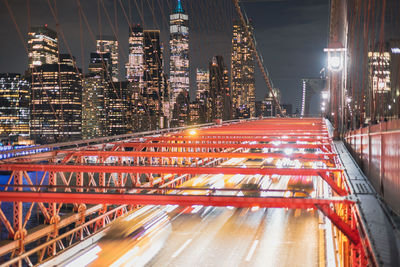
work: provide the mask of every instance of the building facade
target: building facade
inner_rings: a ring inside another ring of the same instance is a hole
[[[209,95],[207,98],[207,121],[211,122],[216,119],[228,120],[232,118],[232,105],[231,94],[229,84],[229,78],[228,71],[224,63],[222,56],[215,56],[212,60],[209,65]]]
[[[101,54],[108,53],[110,54],[111,60],[111,65],[110,63],[112,81],[114,82],[118,81],[119,71],[118,58],[119,60],[118,48],[119,44],[117,40],[114,37],[110,36],[98,36],[96,41],[97,53]]]
[[[30,86],[28,81],[19,74],[13,73],[0,73],[0,135],[3,140],[9,140],[9,143],[15,143],[21,138],[25,139],[29,138],[29,128],[30,112],[29,108],[30,102]]]
[[[391,104],[391,68],[390,70],[391,62],[391,56],[389,51],[385,51],[383,52],[369,52],[368,55],[368,80],[369,88],[367,96],[366,117],[366,122],[374,124],[374,123],[383,121],[385,118],[389,117],[389,113],[392,107]]]
[[[173,105],[176,103],[176,98],[182,91],[189,92],[189,39],[188,16],[184,11],[182,5],[181,0],[178,0],[177,4],[173,12],[170,16],[170,85],[172,96],[171,100]]]
[[[108,100],[107,96],[111,86],[111,78],[109,74],[111,61],[111,57],[109,53],[100,54],[98,53],[91,53],[91,57],[89,67],[89,73],[82,79],[82,138],[89,139],[108,135],[107,114]]]
[[[126,63],[126,70],[127,74],[126,76],[129,81],[136,84],[139,88],[143,88],[144,62],[144,37],[143,28],[139,25],[135,25],[131,30],[129,37],[129,54],[128,63]]]
[[[30,69],[40,66],[44,64],[58,64],[58,42],[57,33],[46,26],[31,27],[31,28],[28,34],[28,64]]]
[[[62,55],[63,60],[56,64],[45,64],[35,68],[32,73],[31,100],[31,108],[30,106],[31,117],[30,134],[32,139],[41,144],[45,144],[59,142],[81,139],[82,94],[81,73],[71,65],[71,57]]]
[[[144,30],[144,75],[143,79],[144,85],[142,96],[142,101],[145,108],[145,119],[149,124],[147,129],[151,130],[165,127],[164,126],[164,121],[163,106],[162,106],[164,97],[168,90],[163,70],[163,52],[160,39],[160,30]]]
[[[231,54],[232,85],[232,94],[233,108],[235,113],[235,117],[240,118],[255,117],[255,63],[254,50],[251,45],[251,43],[246,33],[246,29],[252,37],[253,29],[251,25],[243,25],[239,21],[235,21],[233,27],[232,49]]]

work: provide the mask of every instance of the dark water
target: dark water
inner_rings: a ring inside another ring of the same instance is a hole
[[[13,202],[1,202],[1,208],[6,217],[13,227]],[[26,225],[26,229],[31,229],[39,224],[38,212],[38,208],[37,204],[34,204],[30,218]],[[33,184],[39,184],[44,172],[29,172],[29,176]],[[1,222],[0,240],[8,239],[8,232],[5,226]],[[0,174],[0,184],[6,184],[10,178],[11,174]],[[31,203],[23,203],[23,217],[25,221],[26,213],[30,210]],[[47,174],[44,179],[42,184],[47,185],[48,183],[48,179]],[[24,178],[23,180],[23,185],[28,184]],[[9,184],[13,184],[13,178]],[[24,191],[30,191],[30,189],[24,189]],[[4,190],[3,186],[0,190]],[[8,190],[10,191],[13,190],[9,188]]]

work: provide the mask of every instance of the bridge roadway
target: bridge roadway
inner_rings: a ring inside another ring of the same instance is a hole
[[[300,266],[319,266],[325,264],[325,237],[320,230],[319,217],[316,211],[276,209],[256,209],[242,208],[203,207],[199,209],[191,207],[175,207],[169,214],[172,227],[172,232],[161,250],[146,266]],[[203,186],[207,185],[216,187],[228,184],[233,175],[199,175],[186,182],[181,186],[188,187]],[[62,253],[59,260],[53,260],[44,266],[73,266],[80,262],[82,255],[88,255],[83,251],[89,251],[95,246],[91,246],[64,261]],[[275,182],[271,182],[268,177],[262,176],[260,182],[265,189],[286,189],[288,184],[289,176],[282,176]],[[224,162],[219,166],[241,166],[252,167],[261,163],[239,158],[235,158]],[[255,178],[253,176],[243,176],[238,184]],[[320,184],[316,178],[316,189],[321,188]],[[276,192],[274,196],[283,196],[284,193]],[[316,194],[320,195],[321,191],[317,190]],[[328,252],[333,255],[333,251]]]
[[[301,215],[296,216],[294,210],[274,209],[263,209],[253,212],[248,210],[220,208],[210,208],[210,210],[205,209],[197,214],[182,214],[173,220],[172,225],[173,231],[164,247],[160,252],[147,266],[264,266],[319,266],[319,248],[325,244],[319,244],[319,231],[318,216],[313,212],[302,211]]]
[[[285,192],[261,192],[261,196],[279,203],[263,207],[281,207],[255,210],[231,208],[201,207],[178,208],[169,213],[172,223],[172,232],[162,249],[150,262],[148,266],[180,266],[184,265],[207,266],[322,266],[342,262],[357,262],[362,266],[365,261],[379,263],[369,255],[364,256],[363,246],[369,247],[367,253],[375,253],[374,236],[370,236],[371,231],[358,220],[353,198],[358,196],[352,190],[348,191],[348,184],[343,182],[344,176],[339,161],[331,156],[336,153],[329,138],[325,125],[322,120],[293,120],[277,119],[248,122],[249,129],[243,130],[247,122],[199,130],[195,135],[201,138],[202,147],[188,139],[180,149],[178,144],[162,146],[160,140],[145,139],[141,141],[130,140],[108,144],[98,151],[96,163],[88,161],[93,152],[86,149],[79,151],[60,151],[49,154],[49,163],[43,164],[33,158],[31,164],[16,160],[0,165],[2,170],[14,170],[18,175],[18,179],[28,179],[23,171],[39,171],[45,168],[55,177],[63,177],[70,172],[83,172],[88,174],[79,176],[81,185],[93,183],[95,187],[87,190],[105,190],[96,186],[93,173],[116,173],[103,177],[102,184],[108,184],[113,181],[124,186],[123,177],[135,185],[139,182],[140,175],[123,176],[123,173],[144,173],[151,169],[149,182],[164,180],[163,175],[171,177],[173,173],[178,174],[171,182],[180,177],[184,170],[192,170],[197,176],[181,185],[181,187],[234,188],[246,194],[240,186],[247,179],[255,179],[262,189],[276,189],[287,190],[289,179],[299,177],[308,178],[312,176],[313,193],[299,196],[293,191],[289,197]],[[176,203],[190,205],[181,200],[194,197],[175,195],[194,192],[201,204],[208,205],[226,191],[204,191],[175,189],[173,195],[131,195],[104,193],[100,204],[133,204],[156,203],[162,205]],[[52,192],[9,190],[0,197],[2,201],[37,201],[60,202],[59,196],[72,197],[61,201],[72,203],[86,203],[92,197],[100,197],[96,191],[66,193],[63,188],[53,183]],[[74,257],[67,256],[68,249],[49,261],[50,266],[66,264],[86,253],[84,249]],[[220,165],[209,172],[209,168],[197,167],[199,163],[203,165],[210,153],[217,152],[215,158]],[[238,149],[238,142],[248,147],[237,152],[243,157],[224,157],[223,153]],[[164,135],[179,142],[190,137],[187,132],[178,132],[171,135]],[[333,248],[331,225],[328,217],[337,228],[333,228],[340,248]],[[302,210],[287,210],[282,207],[301,208],[298,203],[303,203],[301,207],[318,208],[321,212]],[[124,156],[124,147],[135,147],[132,154],[144,151],[143,155]],[[258,143],[241,139],[275,137],[276,141],[267,140]],[[257,160],[248,154],[265,152],[265,158]],[[255,198],[237,198],[235,204],[238,208],[240,201],[259,201]],[[177,202],[166,202],[167,197],[182,198]],[[207,141],[210,137],[218,139],[220,135],[225,135],[226,139]],[[160,152],[175,153],[175,156],[156,155]],[[199,152],[198,157],[185,155],[189,152]],[[151,202],[137,202],[142,196]],[[348,219],[357,223],[357,227],[349,224]],[[360,235],[360,231],[366,231],[368,236]],[[303,139],[298,141],[292,141],[293,137]],[[230,182],[235,177],[241,181]],[[80,194],[81,199],[71,198]],[[320,158],[311,158],[312,153]],[[128,198],[137,199],[128,203]],[[115,253],[123,249],[116,247]],[[200,196],[207,193],[213,196]],[[269,153],[276,153],[271,158]],[[22,182],[17,187],[23,187]],[[232,142],[231,138],[238,138]]]

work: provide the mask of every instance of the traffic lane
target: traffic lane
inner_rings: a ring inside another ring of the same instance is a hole
[[[316,214],[303,211],[300,216],[294,216],[294,212],[281,209],[270,209],[266,211],[262,209],[256,212],[251,212],[244,209],[229,210],[224,208],[214,208],[204,220],[199,221],[200,215],[182,215],[172,222],[173,232],[162,250],[147,266],[318,266],[318,219]]]
[[[254,234],[262,221],[260,218],[264,216],[264,212],[247,213],[243,210],[222,208],[213,208],[212,212],[206,215],[202,219],[200,225],[198,223],[201,213],[195,215],[183,214],[176,218],[172,223],[173,232],[162,250],[156,258],[151,261],[148,266],[213,266],[217,263],[222,266],[231,266],[239,261],[245,252],[245,247],[251,244]]]
[[[271,215],[270,220],[267,224],[265,231],[258,240],[252,259],[243,261],[240,266],[288,266],[318,266],[319,238],[319,228],[317,212],[302,210],[298,216],[295,210],[275,209],[268,209]]]

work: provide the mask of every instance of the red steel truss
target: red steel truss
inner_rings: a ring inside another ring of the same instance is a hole
[[[40,250],[31,250],[39,254],[39,262],[49,256],[55,255],[65,248],[100,230],[120,215],[137,205],[152,204],[162,205],[166,204],[249,207],[256,206],[270,208],[317,209],[327,216],[351,243],[356,252],[363,255],[353,202],[345,198],[349,194],[344,174],[332,144],[324,121],[320,119],[266,119],[260,120],[234,122],[205,128],[200,128],[138,138],[88,147],[54,151],[5,160],[0,163],[0,170],[12,172],[0,195],[0,202],[13,202],[13,215],[7,214],[5,210],[0,209],[0,220],[7,230],[10,239],[6,245],[0,247],[0,256],[26,255],[22,259],[29,264],[32,255],[24,250],[36,242],[41,242]],[[307,176],[319,177],[329,185],[336,197],[327,199],[305,197],[307,198],[217,196],[212,190],[206,195],[172,195],[165,190],[176,190],[182,183],[198,174],[251,175],[259,174],[270,178],[274,175]],[[272,163],[251,167],[221,165],[225,160],[234,159],[271,159]],[[48,225],[36,231],[27,231],[27,226],[35,207],[43,219],[42,223]],[[302,169],[289,166],[278,168],[273,163],[285,159],[292,159],[302,163]],[[152,194],[137,194],[139,189],[147,189]],[[64,209],[69,211],[67,218],[61,217],[60,212]],[[311,166],[319,162],[324,163],[326,167]],[[78,230],[69,230],[65,228],[72,225]],[[124,204],[116,209],[114,204]]]

